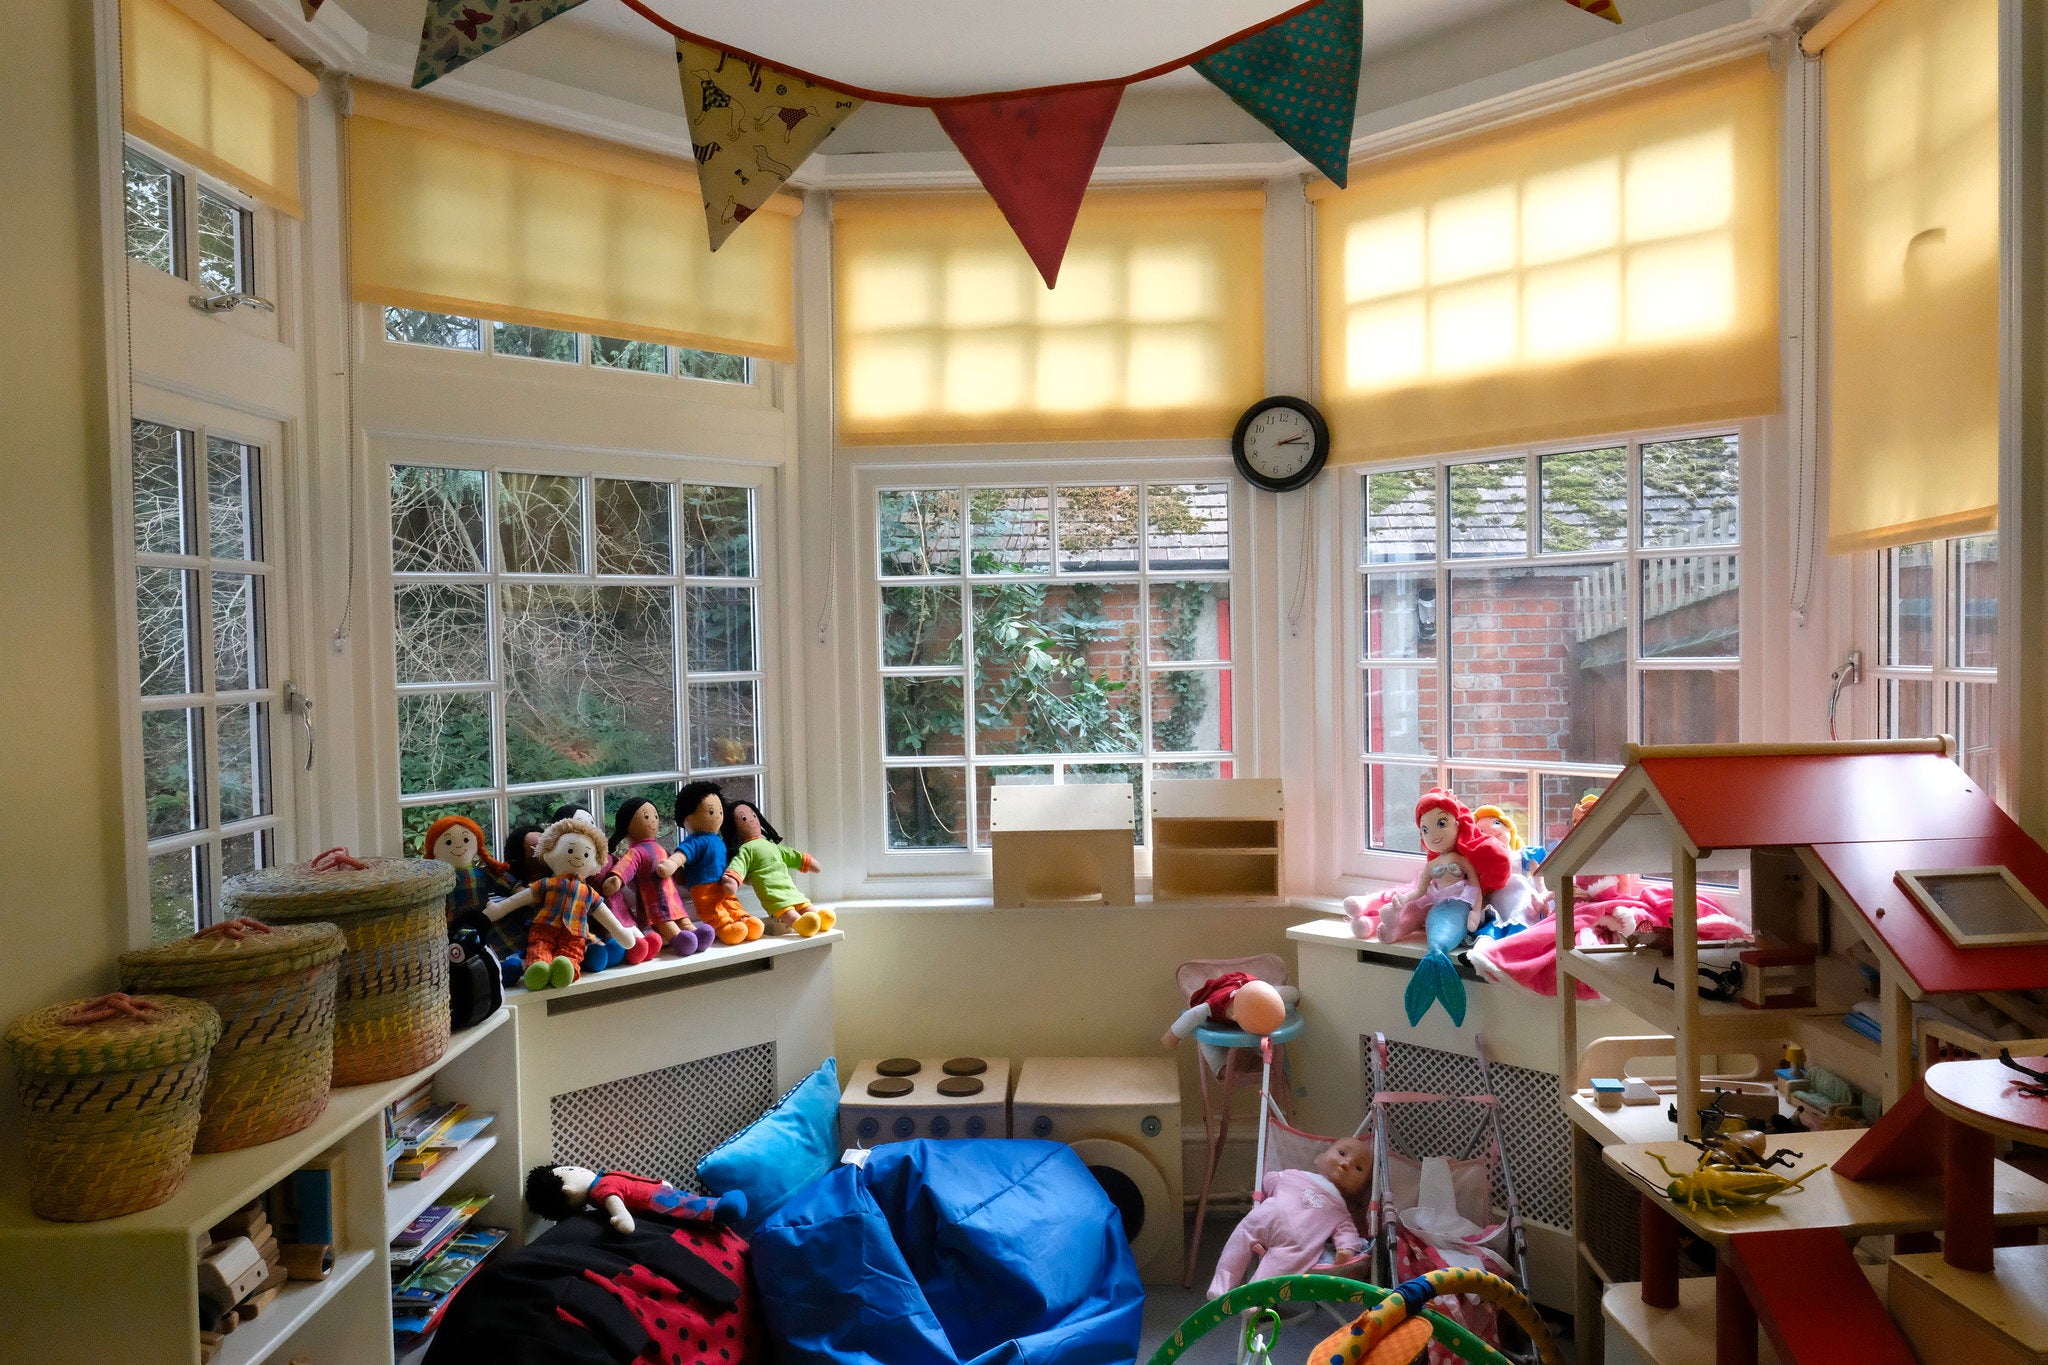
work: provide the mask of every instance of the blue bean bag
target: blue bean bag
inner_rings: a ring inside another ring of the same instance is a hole
[[[769,1332],[785,1365],[1131,1365],[1139,1346],[1143,1293],[1118,1212],[1083,1162],[1062,1143],[990,1140],[892,1142],[875,1149],[864,1167],[840,1166],[796,1193],[757,1230],[752,1244],[753,1270]]]

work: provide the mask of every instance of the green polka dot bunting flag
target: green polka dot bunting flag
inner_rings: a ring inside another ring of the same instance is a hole
[[[427,0],[412,86],[418,89],[584,2],[583,0]]]
[[[1361,61],[1361,0],[1328,0],[1195,62],[1194,68],[1339,186],[1346,184]]]

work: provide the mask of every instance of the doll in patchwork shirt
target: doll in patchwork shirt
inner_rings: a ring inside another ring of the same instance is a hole
[[[789,871],[817,872],[820,865],[809,855],[783,846],[780,835],[751,801],[738,800],[728,807],[722,832],[731,859],[722,878],[734,896],[743,882],[753,888],[773,927],[769,932],[806,938],[833,927],[837,915],[830,910],[814,908],[796,887]]]
[[[494,920],[534,905],[527,935],[523,983],[528,990],[565,987],[580,977],[593,920],[618,943],[630,945],[638,942],[639,930],[620,922],[590,880],[605,867],[605,836],[595,825],[577,818],[554,822],[544,831],[539,855],[551,874],[492,904],[484,913]]]
[[[667,945],[681,958],[701,952],[714,940],[713,928],[696,923],[686,910],[672,876],[682,863],[659,844],[660,810],[651,800],[629,797],[616,812],[612,846],[614,855],[599,886],[614,914],[623,921],[635,917],[647,933],[626,959],[629,964],[646,960]],[[627,890],[630,886],[635,909],[629,911]]]

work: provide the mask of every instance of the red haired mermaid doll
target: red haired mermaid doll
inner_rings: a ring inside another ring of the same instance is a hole
[[[1432,1004],[1441,1004],[1455,1026],[1462,1026],[1466,1008],[1466,992],[1450,955],[1478,926],[1486,900],[1505,885],[1510,874],[1510,857],[1503,843],[1475,825],[1471,812],[1456,797],[1441,789],[1431,789],[1421,797],[1415,810],[1418,832],[1427,860],[1414,889],[1403,897],[1399,908],[1389,906],[1388,922],[1407,920],[1420,908],[1429,949],[1416,968],[1403,998],[1410,1024],[1417,1024]]]

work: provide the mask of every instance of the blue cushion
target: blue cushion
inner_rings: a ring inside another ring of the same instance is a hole
[[[759,1119],[700,1160],[696,1173],[712,1194],[744,1193],[747,1213],[736,1225],[743,1234],[750,1234],[793,1193],[834,1168],[840,1152],[837,1135],[840,1090],[835,1059],[828,1058],[821,1067],[791,1089]]]

